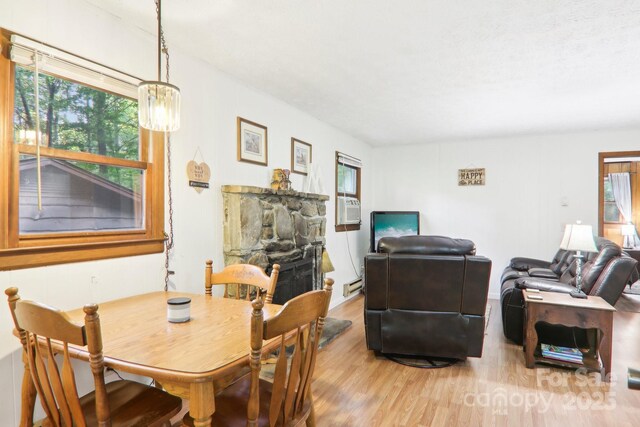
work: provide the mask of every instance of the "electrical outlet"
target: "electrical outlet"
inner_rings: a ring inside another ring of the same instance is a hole
[[[117,374],[116,371],[111,368],[106,367],[105,370],[104,374],[105,382],[110,382],[115,381],[119,379]]]

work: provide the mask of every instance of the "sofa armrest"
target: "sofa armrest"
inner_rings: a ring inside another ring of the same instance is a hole
[[[548,261],[537,259],[522,257],[511,258],[510,267],[516,270],[524,271],[528,270],[532,268],[549,268],[551,263]]]
[[[516,279],[515,284],[516,288],[523,289],[537,289],[541,291],[545,291],[563,293],[569,293],[575,290],[573,286],[565,283],[537,278],[522,278]]]
[[[528,273],[531,278],[532,277],[548,279],[553,280],[558,280],[558,275],[554,273],[551,269],[543,268],[532,268],[528,270]]]

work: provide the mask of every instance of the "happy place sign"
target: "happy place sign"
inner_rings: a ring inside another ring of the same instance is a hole
[[[458,185],[460,186],[481,185],[485,185],[485,168],[475,168],[471,169],[458,169]]]

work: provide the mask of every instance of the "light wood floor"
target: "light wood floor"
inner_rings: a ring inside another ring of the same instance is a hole
[[[640,313],[618,312],[614,316],[613,383],[601,383],[598,374],[578,375],[574,371],[540,365],[533,369],[525,368],[522,348],[505,340],[502,331],[499,301],[490,301],[492,310],[482,358],[472,358],[449,368],[424,370],[400,365],[366,351],[363,322],[363,297],[359,296],[332,310],[329,316],[352,320],[354,325],[319,353],[314,378],[314,396],[318,426],[600,426],[640,426],[640,391],[628,390],[626,382],[627,366],[640,367]]]
[[[363,319],[363,296],[358,296],[329,311],[331,317],[352,320],[354,325],[319,352],[314,377],[314,393],[317,427],[360,426],[374,427],[401,426],[547,426],[551,427],[594,426],[640,426],[640,391],[629,390],[625,379],[628,366],[640,368],[640,313],[617,311],[614,316],[613,379],[611,384],[602,383],[596,373],[577,375],[574,371],[540,365],[533,369],[525,369],[523,348],[507,341],[503,336],[499,301],[489,300],[492,307],[482,358],[470,358],[451,367],[439,369],[418,369],[397,364],[366,350]],[[627,301],[626,308],[640,307],[634,298]],[[188,410],[187,401],[182,413]],[[181,413],[174,421],[182,419]]]

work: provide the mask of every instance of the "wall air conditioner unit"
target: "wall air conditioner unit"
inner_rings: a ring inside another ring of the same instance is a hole
[[[360,203],[358,199],[353,197],[338,196],[337,201],[338,199],[337,211],[338,209],[337,220],[337,225],[352,224],[361,224],[361,214]]]

